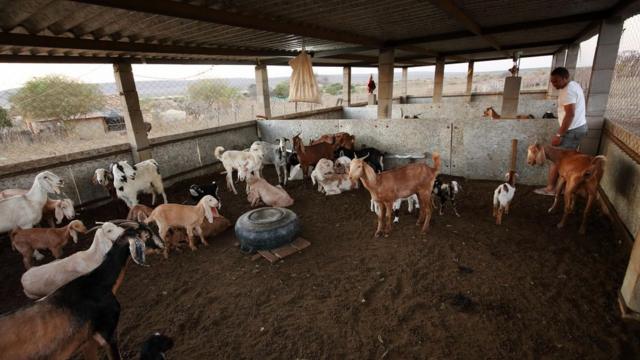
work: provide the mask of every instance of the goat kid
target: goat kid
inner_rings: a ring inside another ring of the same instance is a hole
[[[461,217],[457,210],[456,203],[456,197],[459,192],[462,188],[457,181],[453,180],[449,183],[445,183],[439,177],[434,181],[433,194],[432,198],[434,201],[434,206],[439,207],[439,215],[444,215],[444,208],[447,202],[450,202],[456,216]],[[437,205],[435,202],[437,199]]]
[[[493,210],[492,214],[496,219],[496,224],[501,226],[503,214],[506,215],[509,213],[511,203],[515,194],[516,189],[515,186],[515,180],[518,174],[514,171],[510,171],[504,175],[507,181],[507,182],[502,184],[498,186],[494,192],[493,201]]]
[[[212,195],[205,195],[195,206],[176,204],[165,204],[157,206],[143,222],[147,224],[154,222],[157,224],[160,236],[164,244],[164,257],[168,259],[168,254],[170,245],[167,235],[169,228],[184,228],[187,233],[189,245],[193,252],[197,249],[195,245],[193,236],[194,232],[198,235],[201,241],[205,246],[209,245],[203,236],[201,225],[205,218],[211,224],[214,216],[219,216],[217,210],[219,203]]]
[[[118,343],[117,328],[121,307],[114,294],[115,289],[123,277],[125,264],[130,256],[136,264],[145,265],[145,245],[141,233],[133,229],[128,229],[123,231],[99,265],[88,274],[81,276],[66,284],[41,301],[35,302],[12,313],[0,317],[0,354],[7,359],[69,359],[84,346],[85,358],[97,358],[96,349],[89,344],[96,342],[105,348],[109,359],[121,360]]]
[[[10,233],[10,237],[13,250],[20,252],[23,257],[23,263],[26,269],[30,269],[33,251],[37,249],[46,249],[50,250],[54,257],[58,260],[62,255],[62,249],[67,244],[69,239],[72,239],[74,243],[77,243],[79,233],[86,233],[87,230],[81,220],[73,220],[67,226],[59,228],[43,228],[21,229],[15,229]]]
[[[408,212],[412,213],[414,209],[420,209],[418,195],[414,194],[408,197],[396,199],[393,204],[392,208],[393,212],[393,224],[399,223],[399,211],[401,207],[403,202],[407,202],[408,208]],[[380,206],[374,201],[370,199],[370,208],[371,212],[375,212],[377,215],[380,211]]]
[[[226,180],[227,188],[232,190],[237,195],[236,189],[233,183],[233,178],[232,173],[234,169],[238,170],[238,181],[244,181],[246,176],[246,172],[253,173],[260,177],[259,172],[262,162],[262,154],[258,152],[248,151],[226,150],[223,147],[219,146],[214,149],[214,154],[217,159],[221,161],[226,172]],[[243,166],[246,171],[240,171]]]
[[[152,205],[155,205],[156,194],[161,194],[166,205],[167,199],[159,169],[158,163],[154,160],[150,159],[138,163],[132,166],[126,160],[112,164],[111,169],[113,176],[113,182],[118,198],[122,199],[127,205],[130,208],[138,204],[138,193],[143,193],[152,194]]]

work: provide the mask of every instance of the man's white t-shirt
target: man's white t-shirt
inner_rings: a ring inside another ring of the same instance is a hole
[[[568,129],[569,130],[585,125],[587,123],[586,118],[586,110],[584,94],[580,85],[574,81],[570,81],[564,88],[559,90],[558,101],[558,120],[561,127],[565,114],[564,105],[575,104],[575,114],[573,120]]]

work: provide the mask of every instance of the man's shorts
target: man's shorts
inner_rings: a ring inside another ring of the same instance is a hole
[[[561,144],[557,147],[568,149],[576,150],[580,144],[581,140],[587,135],[588,129],[587,123],[585,125],[569,130],[565,134],[562,138]]]

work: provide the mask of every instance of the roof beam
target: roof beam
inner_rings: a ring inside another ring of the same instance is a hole
[[[547,41],[525,43],[510,45],[503,46],[501,50],[506,51],[518,50],[531,48],[556,46],[568,44],[574,40],[571,38],[566,39],[562,39]],[[443,56],[449,57],[457,55],[465,55],[488,52],[495,52],[495,49],[487,47],[488,48],[480,48],[464,50],[460,50],[444,53],[442,53],[442,57]],[[507,59],[507,56],[502,57]]]
[[[483,33],[482,28],[470,17],[454,4],[453,0],[428,0],[433,4],[451,16],[468,30],[481,38],[492,46],[496,50],[501,50],[500,44],[492,37]]]
[[[310,37],[318,39],[377,47],[381,45],[382,41],[369,37],[356,34],[343,32],[288,20],[275,20],[252,14],[248,15],[244,12],[231,12],[167,0],[141,1],[117,0],[71,0],[77,2],[127,10],[167,16],[219,24],[256,30]]]
[[[603,12],[602,16],[594,19],[575,37],[573,42],[579,43],[580,42],[587,39],[592,33],[596,33],[598,28],[599,22],[605,19],[619,14],[625,11],[628,7],[636,2],[636,0],[619,0],[615,5]]]
[[[295,57],[298,53],[293,51],[277,50],[269,50],[238,48],[194,47],[184,46],[137,43],[114,41],[94,40],[70,38],[6,33],[0,33],[0,45],[45,48],[54,48],[84,50],[103,51],[112,51],[142,53],[161,54],[178,54],[197,55],[220,56],[250,56],[254,57],[287,56]]]
[[[521,31],[530,30],[553,26],[577,23],[603,19],[607,17],[608,11],[600,11],[588,13],[552,18],[547,18],[535,21],[514,23],[507,24],[484,28],[482,30],[484,35],[490,35],[515,31]],[[459,39],[474,36],[471,31],[459,31],[457,32],[445,33],[420,37],[391,41],[386,44],[389,46],[396,46],[416,44]]]

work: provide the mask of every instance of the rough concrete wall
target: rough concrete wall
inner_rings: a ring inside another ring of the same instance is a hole
[[[626,154],[607,136],[603,136],[600,149],[600,153],[607,157],[607,162],[605,172],[600,184],[605,193],[629,231],[634,235],[640,232],[640,202],[640,165],[635,162]]]
[[[348,119],[377,119],[377,105],[367,105],[360,107],[344,107],[343,112],[343,118]],[[400,109],[400,105],[396,106],[395,103],[392,109],[392,118],[397,119],[402,118],[402,113]]]
[[[345,131],[355,135],[358,147],[363,144],[377,148],[390,154],[384,165],[389,168],[407,163],[411,160],[394,158],[393,155],[420,157],[427,153],[430,158],[432,151],[440,152],[443,160],[442,173],[467,177],[474,179],[500,180],[508,169],[510,156],[511,139],[515,138],[519,140],[517,169],[521,174],[519,179],[520,183],[535,184],[544,183],[546,176],[546,168],[531,168],[525,165],[526,147],[538,139],[546,139],[555,131],[556,123],[554,119],[514,120],[490,120],[478,117],[466,119],[443,118],[382,120],[351,119],[314,121],[304,120],[258,120],[258,127],[264,140],[272,141],[281,136],[291,137],[301,131],[304,143],[323,134]]]
[[[475,94],[471,95],[471,102],[479,102],[497,104],[495,106],[502,103],[502,94],[498,93],[491,94]],[[546,91],[541,92],[520,92],[520,98],[526,101],[535,100],[542,100],[546,99]],[[408,96],[407,100],[409,104],[432,104],[432,96]],[[444,95],[441,101],[446,102],[467,103],[467,95]]]
[[[257,139],[255,122],[246,126],[231,128],[223,131],[210,133],[202,132],[202,136],[195,136],[163,143],[162,138],[154,140],[152,152],[160,167],[161,173],[165,179],[165,186],[169,186],[174,183],[186,178],[210,173],[217,169],[218,161],[214,158],[213,149],[217,146],[222,146],[228,149],[243,149],[249,147],[251,143]],[[64,193],[78,205],[110,196],[101,186],[94,185],[90,182],[96,168],[106,167],[113,162],[127,160],[132,164],[133,160],[130,151],[122,152],[122,145],[110,147],[115,151],[107,152],[103,149],[99,149],[83,152],[84,157],[91,158],[83,162],[81,154],[73,158],[78,161],[70,165],[56,166],[61,160],[52,159],[48,167],[43,160],[39,165],[62,177],[65,182]],[[43,170],[36,170],[32,172],[22,171],[16,175],[4,174],[0,180],[0,189],[19,188],[30,188],[36,175]]]

